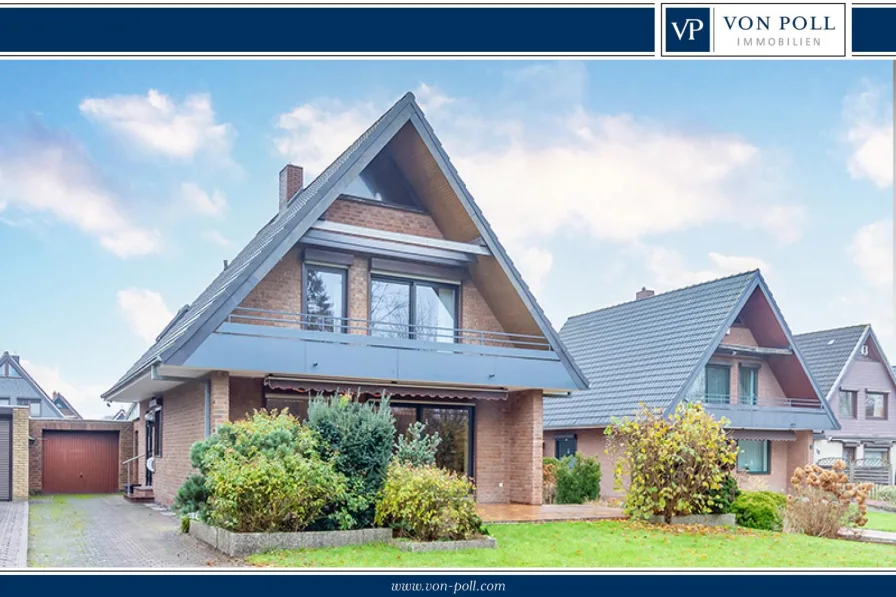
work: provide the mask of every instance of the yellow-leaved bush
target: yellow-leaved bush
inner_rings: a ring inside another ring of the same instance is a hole
[[[727,421],[714,419],[699,403],[681,403],[668,418],[661,410],[644,407],[634,417],[615,421],[606,431],[609,441],[608,452],[615,456],[614,481],[617,490],[626,491],[624,511],[632,517],[644,519],[661,515],[667,524],[675,516],[711,513],[721,499],[721,490],[735,469],[737,456],[736,444],[726,433],[724,427]]]
[[[442,539],[461,540],[485,534],[482,521],[476,511],[473,493],[474,487],[470,480],[453,472],[428,465],[421,466],[393,461],[388,470],[386,481],[376,505],[374,524],[392,528],[397,536],[422,541],[433,541]]]

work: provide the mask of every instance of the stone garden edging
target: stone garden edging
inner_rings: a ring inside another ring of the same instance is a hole
[[[238,533],[206,524],[193,518],[190,522],[189,535],[230,556],[239,557],[266,552],[271,550],[334,547],[375,543],[389,543],[392,539],[392,529],[381,528],[341,531],[278,532],[266,533]]]
[[[736,516],[732,513],[728,514],[708,514],[700,515],[678,516],[672,518],[671,524],[679,524],[736,527]],[[647,520],[651,523],[664,523],[663,516],[653,516]]]
[[[444,541],[421,542],[413,541],[400,541],[396,540],[392,542],[393,546],[403,551],[410,552],[454,551],[469,549],[493,549],[497,548],[497,540],[491,537],[487,537],[479,539]]]

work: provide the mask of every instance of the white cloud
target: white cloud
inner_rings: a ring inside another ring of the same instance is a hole
[[[231,124],[217,122],[209,94],[190,94],[180,103],[154,89],[150,89],[146,95],[119,95],[103,98],[85,98],[80,105],[80,110],[87,117],[105,126],[118,136],[144,151],[180,160],[190,160],[200,153],[206,153],[213,158],[228,161],[234,132]]]
[[[100,394],[107,388],[103,385],[77,382],[71,382],[63,376],[59,367],[39,364],[23,358],[22,365],[50,397],[54,391],[63,395],[85,419],[98,419],[113,414],[117,410],[114,406],[110,410],[100,398]]]
[[[761,226],[783,243],[793,243],[798,241],[802,236],[806,218],[806,211],[804,206],[798,205],[770,205],[761,210],[758,215]]]
[[[868,283],[879,288],[891,288],[893,284],[893,271],[894,267],[893,222],[889,220],[875,222],[863,227],[857,232],[848,248],[849,253],[853,261],[859,268]]]
[[[202,236],[208,243],[224,248],[231,247],[233,243],[220,232],[220,231],[212,229],[203,230]]]
[[[437,110],[455,102],[455,99],[448,96],[434,86],[431,86],[422,82],[414,94],[418,103],[425,112],[428,110]]]
[[[844,118],[847,129],[846,137],[851,149],[847,165],[850,176],[855,179],[868,179],[879,187],[887,187],[893,184],[894,152],[894,135],[892,113],[892,104],[886,102],[879,88],[867,84],[863,92],[847,97],[844,101]]]
[[[158,231],[143,227],[131,218],[124,209],[124,202],[105,180],[83,147],[70,138],[38,130],[36,135],[16,139],[0,148],[0,202],[23,211],[51,213],[56,219],[76,227],[98,240],[104,248],[123,258],[160,252],[162,248],[161,236]]]
[[[543,287],[544,283],[553,263],[553,256],[550,252],[538,247],[522,247],[512,247],[509,249],[510,253],[514,258],[514,262],[532,292],[537,294]]]
[[[771,270],[771,266],[763,260],[757,257],[726,255],[714,252],[707,254],[711,266],[698,269],[690,269],[686,263],[684,258],[678,251],[664,247],[653,247],[648,250],[648,268],[653,275],[655,290],[664,291],[695,284],[760,268],[765,276]]]
[[[162,297],[159,293],[146,289],[131,288],[118,291],[117,296],[117,303],[119,308],[133,332],[149,344],[153,343],[158,335],[171,320],[173,315],[164,302]]]
[[[211,195],[196,184],[191,182],[186,182],[181,184],[181,197],[188,208],[199,214],[216,217],[220,217],[228,207],[227,199],[223,193],[217,189],[213,190]]]

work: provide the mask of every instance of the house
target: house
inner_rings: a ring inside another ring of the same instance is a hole
[[[54,391],[51,398],[53,403],[66,419],[81,419],[83,418],[62,394]]]
[[[106,401],[140,403],[135,432],[145,439],[147,465],[140,467],[141,495],[151,486],[154,500],[168,505],[190,471],[189,448],[225,421],[241,419],[257,408],[287,408],[303,417],[311,394],[352,390],[367,400],[378,400],[387,392],[399,431],[418,420],[443,437],[437,463],[474,478],[481,503],[541,503],[542,403],[588,386],[451,163],[412,94],[406,94],[307,186],[302,168],[291,163],[280,172],[279,210],[194,302],[181,309],[144,355],[102,396]]]
[[[602,495],[614,495],[611,457],[606,454],[605,428],[616,418],[632,416],[642,404],[671,414],[681,401],[701,401],[712,415],[729,419],[730,432],[739,445],[738,469],[760,478],[772,490],[785,491],[794,468],[811,462],[813,430],[838,429],[837,421],[809,373],[787,325],[759,270],[756,270],[660,294],[642,288],[634,301],[569,318],[561,330],[560,337],[591,383],[590,389],[573,392],[569,397],[544,402],[544,455],[553,456],[577,452],[599,458],[603,468]]]
[[[62,419],[66,417],[56,403],[27,372],[22,364],[18,355],[11,355],[5,351],[0,358],[0,406],[29,406],[29,418],[52,419]]]
[[[896,377],[870,324],[812,332],[795,336],[798,347],[823,394],[840,422],[840,429],[824,431],[815,439],[815,460],[842,458],[849,462],[862,461],[889,466],[888,483],[893,483],[896,458]]]

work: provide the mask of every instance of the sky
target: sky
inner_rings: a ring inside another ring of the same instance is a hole
[[[303,166],[307,183],[402,94],[413,91],[456,168],[557,329],[571,315],[631,300],[642,285],[659,292],[759,267],[794,333],[871,322],[892,359],[896,360],[893,311],[893,70],[888,61],[598,61],[590,62],[444,61],[0,61],[0,349],[16,353],[47,392],[60,391],[89,418],[114,413],[99,398],[146,349],[180,306],[192,302],[218,272],[277,210],[279,171],[287,161]]]

